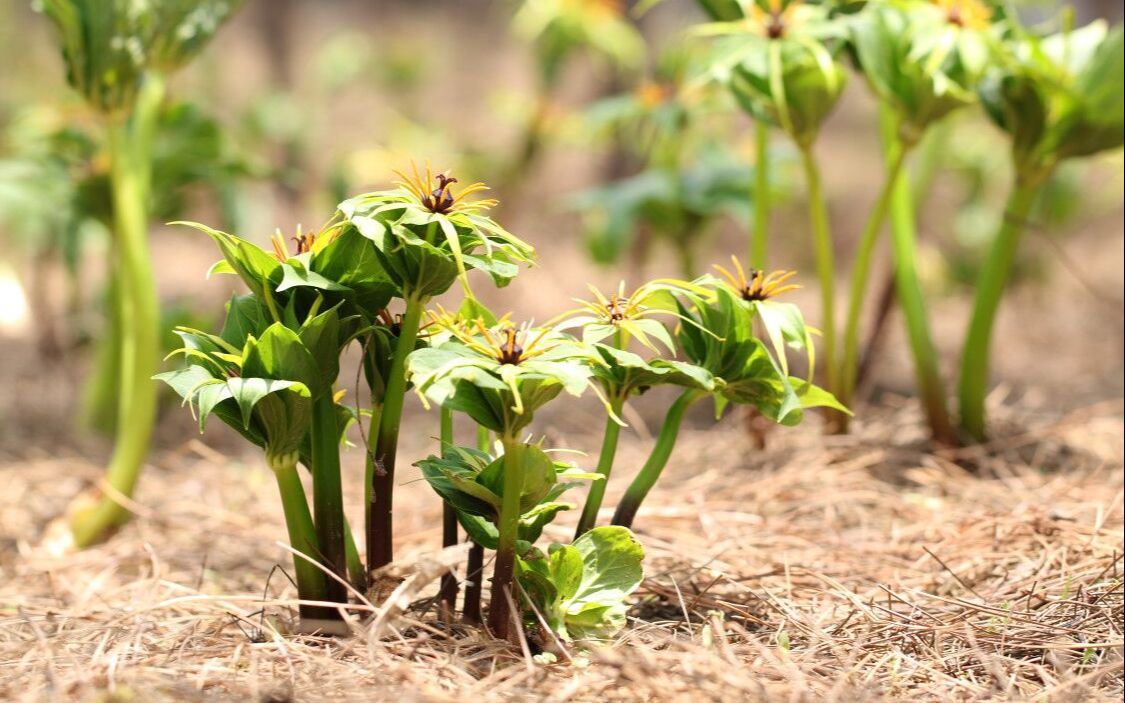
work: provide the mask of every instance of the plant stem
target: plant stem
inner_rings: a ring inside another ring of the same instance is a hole
[[[933,437],[940,442],[951,444],[956,441],[947,407],[944,384],[941,377],[937,352],[932,338],[924,296],[917,271],[916,227],[911,188],[908,176],[899,177],[893,191],[890,207],[892,246],[896,293],[901,306],[913,357],[919,393]],[[881,132],[888,161],[900,150],[897,121],[890,107],[883,104],[880,114]]]
[[[831,392],[837,393],[839,389],[836,355],[835,312],[835,269],[833,243],[831,237],[826,206],[819,171],[811,145],[801,147],[802,160],[808,193],[808,211],[816,258],[816,265],[821,291],[822,315],[821,329],[824,341],[824,352],[826,385]]]
[[[859,344],[859,330],[870,271],[871,260],[894,193],[903,168],[908,150],[897,142],[892,152],[887,155],[888,165],[884,183],[877,200],[871,211],[859,241],[854,263],[848,302],[848,310],[844,333],[844,346],[841,377],[841,393],[837,398],[845,405],[850,405],[853,399],[857,373]],[[842,426],[846,429],[847,419]]]
[[[353,532],[346,518],[344,524],[345,552],[347,567],[348,579],[353,588],[363,594],[366,590],[367,574],[360,556]]]
[[[482,545],[473,542],[469,551],[466,572],[467,583],[466,587],[462,615],[464,623],[476,625],[482,622],[481,608],[484,564],[484,549]]]
[[[299,598],[303,601],[327,601],[325,574],[311,560],[316,560],[320,552],[317,541],[317,533],[308,505],[305,492],[297,471],[297,453],[279,456],[267,456],[267,461],[274,473],[280,493],[290,545],[295,550],[308,557],[307,559],[294,555],[293,560]],[[333,614],[323,607],[300,605],[301,618],[325,619]]]
[[[631,528],[636,515],[642,503],[660,476],[671,455],[686,411],[693,403],[706,395],[703,391],[688,388],[677,398],[669,408],[655,444],[648,459],[630,485],[619,503],[612,520],[612,524]]]
[[[603,478],[592,482],[575,534],[575,540],[596,525],[597,516],[603,501],[608,481],[613,467],[621,426],[615,418],[620,415],[625,400],[619,396],[613,396],[610,401],[612,413],[607,418],[599,459],[596,471]]]
[[[455,610],[459,587],[456,575],[452,571],[445,573],[441,578],[440,595],[444,619],[450,620]],[[443,548],[456,546],[458,542],[458,522],[456,512],[451,505],[443,501],[442,542]],[[454,443],[453,411],[442,406],[440,410],[440,447],[439,454],[444,454],[446,449],[453,447]]]
[[[1038,193],[1042,178],[1022,180],[1017,175],[1017,180],[1009,196],[1002,221],[987,258],[979,274],[971,319],[964,344],[960,382],[960,421],[962,429],[975,440],[982,441],[986,435],[985,401],[988,389],[990,353],[993,326],[1002,296],[1028,215]]]
[[[368,572],[380,569],[393,561],[393,512],[392,507],[397,446],[406,389],[405,361],[414,348],[426,300],[420,296],[409,296],[406,300],[406,307],[392,361],[377,432],[370,433],[376,442],[369,494],[367,531]]]
[[[503,465],[504,469],[503,492],[499,517],[497,550],[492,582],[488,627],[494,636],[500,639],[508,639],[511,634],[511,622],[512,616],[509,599],[512,595],[512,589],[520,513],[520,501],[523,484],[523,444],[506,433],[502,438],[504,453]]]
[[[754,223],[750,238],[749,262],[752,267],[762,270],[766,268],[768,255],[769,221],[771,207],[770,178],[769,126],[764,121],[756,120],[755,125],[756,159],[755,166],[755,183],[752,196],[754,211]]]
[[[468,556],[466,571],[467,582],[464,599],[462,615],[464,623],[476,625],[481,623],[483,578],[484,564],[484,546],[472,541]],[[488,454],[492,448],[491,433],[487,428],[477,425],[477,449]]]
[[[342,579],[346,579],[345,519],[344,514],[339,449],[340,435],[336,406],[331,392],[326,392],[314,401],[312,424],[310,429],[311,449],[311,471],[313,479],[313,509],[318,544],[323,565]],[[326,597],[330,602],[347,603],[347,592],[344,584],[329,578],[326,582]]]
[[[128,498],[132,496],[147,453],[156,415],[157,385],[151,380],[160,364],[159,307],[147,236],[152,131],[164,93],[163,80],[154,75],[147,79],[131,121],[112,120],[108,127],[115,234],[120,293],[121,340],[119,362],[118,417],[115,430],[115,444],[105,480],[114,495],[101,495],[96,505],[75,514],[70,525],[75,545],[82,548],[101,540],[107,532],[128,518],[127,510],[117,501],[117,494]]]
[[[116,428],[119,380],[122,331],[120,289],[116,260],[115,244],[111,239],[106,269],[107,280],[105,290],[105,326],[98,341],[94,362],[84,386],[81,414],[79,423],[82,428],[109,436]]]

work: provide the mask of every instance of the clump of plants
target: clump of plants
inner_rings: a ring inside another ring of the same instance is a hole
[[[696,27],[691,34],[709,39],[712,51],[705,76],[726,86],[753,120],[760,145],[768,141],[768,129],[778,129],[792,139],[801,154],[808,187],[809,219],[820,286],[825,386],[845,404],[853,402],[860,368],[860,325],[867,309],[866,292],[872,260],[884,222],[890,220],[894,296],[901,305],[922,402],[934,438],[947,443],[983,437],[989,339],[998,303],[1019,236],[1036,197],[1060,161],[1118,147],[1121,143],[1120,77],[1121,31],[1098,22],[1079,30],[1068,29],[1050,35],[1024,28],[1014,12],[974,0],[811,4],[793,0],[699,1],[711,22]],[[1011,136],[1016,184],[993,248],[982,271],[962,357],[960,396],[962,437],[954,429],[918,272],[917,232],[908,166],[914,149],[949,115],[980,103],[993,121]],[[835,252],[813,147],[820,128],[845,88],[847,62],[853,64],[879,102],[879,121],[886,175],[857,243],[842,335],[837,335]],[[751,248],[753,265],[764,268],[769,200],[767,186],[755,187],[755,221]],[[760,147],[756,175],[768,184],[768,162]],[[846,431],[848,415],[834,412],[830,428]]]
[[[405,397],[411,386],[425,405],[439,408],[439,449],[417,465],[443,502],[443,547],[457,544],[462,530],[471,542],[462,616],[504,640],[529,635],[541,648],[563,647],[572,640],[608,639],[624,625],[628,597],[643,580],[643,550],[628,527],[668,460],[685,411],[698,400],[712,395],[720,412],[730,402],[751,404],[782,424],[796,424],[807,406],[839,406],[828,394],[787,372],[786,348],[812,353],[811,335],[795,307],[772,299],[790,289],[788,273],[729,272],[692,281],[653,281],[630,293],[600,294],[543,326],[496,317],[474,297],[468,274],[476,269],[502,287],[533,257],[533,250],[485,214],[495,201],[473,197],[485,187],[475,183],[458,191],[455,177],[427,169],[404,173],[396,187],[347,199],[321,230],[274,237],[269,248],[199,224],[224,255],[210,273],[238,275],[250,292],[232,298],[220,333],[180,328],[182,368],[158,375],[196,411],[201,427],[215,415],[262,451],[277,480],[292,547],[303,631],[336,632],[351,591],[379,597],[384,569],[392,562],[393,488]],[[611,476],[624,403],[658,384],[683,387],[646,465],[626,494],[611,525],[597,525],[605,484]],[[598,466],[591,472],[565,462],[531,433],[536,414],[561,395],[578,396],[593,391],[606,407],[606,430]],[[341,443],[352,422],[366,428],[365,560],[342,507]],[[339,383],[342,354],[353,344],[360,346],[370,408],[344,405]],[[591,487],[574,541],[537,547],[545,529],[560,513],[577,507],[564,494],[587,483]],[[444,618],[452,619],[462,585],[453,572],[443,579],[439,594]],[[476,426],[476,446],[459,446],[454,440],[454,421],[460,415]],[[459,281],[464,301],[453,314],[430,302]],[[487,616],[482,606],[485,554],[495,552]],[[305,493],[301,466],[307,469],[312,495]],[[766,333],[766,343],[753,336],[755,323]]]
[[[986,433],[985,400],[988,391],[990,349],[995,318],[1019,243],[1035,201],[1058,166],[1066,160],[1122,147],[1125,130],[1125,75],[1123,69],[1125,42],[1122,26],[1110,28],[1100,20],[1080,29],[1068,29],[1045,36],[1036,36],[1017,23],[999,59],[985,72],[979,94],[987,116],[1011,138],[1011,159],[1015,175],[1002,220],[980,274],[962,356],[959,393],[961,427],[972,439],[982,439]]]

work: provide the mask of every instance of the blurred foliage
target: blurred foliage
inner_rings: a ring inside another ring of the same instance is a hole
[[[744,222],[749,220],[754,170],[730,147],[734,136],[725,93],[687,82],[685,77],[696,74],[693,62],[700,58],[686,46],[675,46],[662,57],[654,79],[642,83],[631,92],[596,102],[586,112],[588,131],[604,140],[615,138],[642,163],[638,173],[579,192],[570,198],[570,207],[583,213],[586,243],[594,260],[602,264],[618,263],[626,252],[637,252],[643,231],[671,245],[678,257],[682,275],[696,276],[694,251],[710,224],[725,214]]]
[[[643,63],[646,52],[644,39],[624,14],[625,4],[622,0],[524,0],[513,21],[515,32],[535,45],[539,75],[544,84],[551,85],[556,83],[566,60],[579,51],[588,51],[617,67],[631,71],[639,69]]]
[[[128,111],[135,101],[145,73],[151,71],[170,73],[187,62],[207,43],[222,24],[241,4],[241,0],[38,0],[33,4],[57,25],[69,83],[95,108],[108,114]]]

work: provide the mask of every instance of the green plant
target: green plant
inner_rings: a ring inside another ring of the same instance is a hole
[[[642,583],[644,550],[629,530],[622,527],[604,526],[594,528],[578,537],[570,545],[552,544],[546,557],[520,560],[519,580],[529,606],[525,619],[530,627],[542,626],[564,641],[609,639],[625,625],[626,608],[625,599]]]
[[[225,257],[211,268],[212,273],[237,274],[250,290],[256,307],[228,322],[242,336],[253,334],[255,316],[297,330],[304,330],[301,320],[325,318],[325,323],[310,329],[306,343],[316,367],[304,372],[318,374],[318,384],[310,385],[312,405],[306,461],[313,478],[313,508],[320,557],[336,578],[327,581],[327,599],[333,602],[346,602],[345,577],[358,584],[365,583],[365,572],[348,535],[349,529],[344,515],[339,452],[340,436],[351,415],[337,404],[331,391],[339,373],[339,358],[344,348],[361,335],[371,333],[371,311],[381,311],[397,290],[370,254],[370,243],[355,230],[335,220],[318,233],[298,234],[294,255],[279,234],[269,252],[241,238],[197,224],[193,226],[209,235]]]
[[[331,367],[338,354],[336,337],[340,334],[340,320],[335,308],[309,317],[294,328],[280,321],[270,322],[268,313],[252,295],[231,300],[227,318],[220,336],[184,328],[179,331],[185,345],[180,351],[188,364],[182,369],[157,375],[197,410],[201,432],[210,416],[214,414],[264,451],[267,463],[273,471],[279,487],[291,546],[301,554],[293,557],[299,596],[302,601],[344,602],[337,591],[342,584],[327,576],[315,562],[324,560],[327,572],[338,575],[343,572],[333,566],[333,559],[343,560],[344,537],[341,504],[339,522],[334,522],[331,477],[326,470],[327,456],[340,442],[339,412],[333,398]],[[339,617],[332,608],[301,604],[302,627],[312,631]],[[303,462],[313,470],[315,522],[297,471],[298,462]],[[341,554],[334,554],[329,545],[338,541]],[[325,530],[325,525],[339,525],[339,530]],[[328,422],[322,413],[332,413]]]
[[[515,33],[533,45],[536,63],[536,93],[530,116],[525,125],[520,147],[505,183],[515,182],[526,172],[541,150],[552,98],[559,86],[566,61],[583,50],[621,71],[635,71],[643,64],[646,49],[642,37],[624,16],[620,0],[524,0],[512,20]]]
[[[962,357],[960,383],[960,424],[969,436],[980,441],[986,435],[985,400],[988,387],[992,328],[1009,272],[1036,195],[1060,162],[1122,146],[1124,121],[1123,27],[1108,28],[1103,22],[1095,22],[1080,29],[1038,37],[1017,26],[1014,37],[1005,44],[1001,59],[986,72],[979,94],[987,115],[1011,137],[1015,180],[1005,208],[1005,214],[980,274]]]
[[[835,298],[835,256],[819,169],[814,153],[814,145],[821,126],[833,109],[843,91],[848,76],[833,54],[841,45],[842,26],[829,18],[828,8],[781,0],[757,0],[745,3],[743,20],[712,23],[698,28],[699,35],[720,37],[710,71],[714,77],[727,84],[742,107],[756,120],[780,128],[798,146],[808,191],[808,208],[821,294],[826,386],[835,393],[840,386],[836,353]],[[759,259],[762,250],[756,249],[752,258]],[[756,217],[764,222],[769,212]]]
[[[494,471],[499,505],[494,505],[497,549],[487,627],[500,639],[511,636],[513,587],[521,516],[525,513],[521,497],[524,488],[546,470],[534,445],[525,444],[520,437],[538,409],[564,391],[577,396],[587,388],[596,358],[589,349],[552,328],[519,328],[504,319],[490,328],[478,319],[470,329],[439,316],[434,321],[448,331],[452,338],[438,346],[416,350],[407,361],[408,371],[418,393],[434,403],[469,415],[478,425],[496,433],[503,448],[503,458]],[[483,538],[461,522],[479,544]]]
[[[518,264],[532,261],[533,249],[503,229],[484,213],[496,201],[469,197],[487,188],[482,183],[473,183],[456,194],[452,191],[457,178],[426,168],[424,174],[413,168],[410,175],[401,174],[397,189],[364,194],[339,205],[341,228],[359,233],[370,242],[365,255],[372,257],[372,265],[385,273],[405,307],[402,319],[389,318],[390,323],[371,338],[366,366],[372,401],[372,431],[368,434],[369,452],[366,484],[368,569],[374,571],[393,561],[392,506],[396,456],[403,404],[407,388],[406,359],[416,347],[424,310],[431,298],[445,292],[459,278],[467,297],[472,298],[466,275],[469,268],[486,272],[499,287],[507,284],[518,272]]]
[[[723,280],[708,276],[698,280],[696,292],[681,292],[677,297],[678,345],[687,361],[709,374],[710,384],[689,385],[669,408],[649,458],[628,487],[615,512],[612,524],[631,527],[639,508],[659,478],[671,456],[685,413],[694,403],[710,395],[715,399],[717,418],[731,402],[753,406],[767,418],[784,425],[798,425],[806,408],[825,407],[844,413],[848,412],[831,394],[806,380],[789,376],[786,348],[802,351],[808,356],[810,377],[814,358],[811,335],[797,307],[770,299],[786,290],[786,273],[767,276],[753,269],[748,280],[737,262],[734,273],[720,269]],[[777,354],[776,359],[754,333],[754,323],[761,324]]]
[[[673,281],[658,281],[645,284],[626,296],[623,283],[616,293],[606,296],[591,287],[594,301],[580,301],[581,307],[564,315],[557,329],[580,328],[583,342],[592,346],[602,362],[594,367],[594,378],[606,403],[607,417],[597,468],[602,480],[591,485],[575,534],[576,539],[594,527],[613,468],[622,422],[620,418],[624,405],[635,395],[639,395],[658,385],[674,385],[705,392],[713,389],[714,383],[709,372],[699,367],[672,359],[659,358],[661,354],[674,356],[675,344],[664,324],[652,316],[678,314],[674,292],[687,288],[689,284]],[[657,357],[647,360],[628,349],[634,341]]]
[[[946,443],[954,440],[921,288],[917,277],[915,231],[910,190],[905,173],[907,158],[931,125],[954,111],[975,102],[974,87],[991,54],[988,31],[992,29],[987,8],[972,0],[947,1],[947,9],[920,3],[904,9],[888,4],[872,4],[850,19],[852,43],[859,67],[882,106],[882,130],[886,154],[886,179],[859,240],[852,277],[841,362],[840,400],[850,404],[855,388],[859,362],[859,330],[871,260],[883,223],[890,213],[897,294],[902,305],[924,407],[933,435]]]
[[[768,257],[769,227],[771,204],[771,188],[770,125],[766,120],[756,119],[754,123],[755,151],[755,177],[751,200],[754,211],[753,223],[750,232],[748,258],[750,265],[760,268],[766,267]],[[708,16],[711,20],[718,22],[732,22],[744,19],[744,5],[738,0],[697,0],[697,4]]]
[[[121,383],[114,454],[107,470],[106,482],[116,493],[131,496],[147,451],[155,414],[155,387],[149,378],[157,371],[159,313],[147,242],[148,207],[151,191],[151,162],[156,120],[164,92],[164,76],[185,63],[203,47],[226,18],[239,6],[238,0],[175,0],[138,7],[127,0],[43,0],[41,8],[58,30],[68,81],[105,118],[113,205],[115,271],[120,287],[121,350],[120,355]],[[128,515],[114,498],[102,496],[94,503],[72,508],[71,528],[76,545],[84,546],[96,541]]]

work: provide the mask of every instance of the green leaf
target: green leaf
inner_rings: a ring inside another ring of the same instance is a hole
[[[305,346],[298,334],[280,323],[273,323],[258,339],[250,338],[247,342],[243,354],[244,359],[242,369],[243,376],[301,382],[310,390],[315,398],[326,392],[331,392],[331,388],[324,387],[322,374],[316,360]]]

